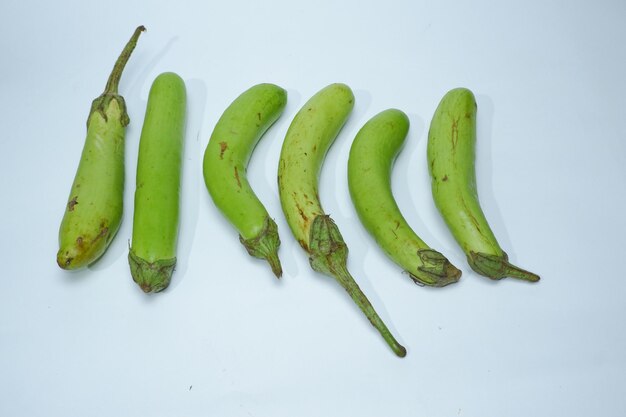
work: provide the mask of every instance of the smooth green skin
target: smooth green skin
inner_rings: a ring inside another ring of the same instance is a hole
[[[215,204],[220,211],[239,232],[241,241],[251,255],[258,258],[266,259],[277,277],[282,276],[282,269],[277,254],[280,241],[275,223],[249,184],[246,173],[249,160],[259,140],[283,112],[287,101],[287,92],[280,87],[272,84],[258,84],[245,91],[232,102],[224,112],[216,124],[204,154],[203,171],[206,186]]]
[[[391,173],[393,164],[405,141],[409,128],[409,119],[401,110],[390,109],[381,112],[369,120],[360,130],[356,136],[351,148],[348,163],[348,183],[351,197],[359,218],[366,229],[390,258],[408,272],[410,277],[418,284],[439,287],[457,282],[462,274],[440,253],[431,249],[410,227],[401,213],[392,194],[391,183]]]
[[[161,73],[153,82],[150,91],[140,139],[134,201],[134,209],[132,243],[129,254],[129,263],[134,281],[147,293],[163,291],[169,285],[176,262],[176,252],[179,222],[179,212],[181,169],[185,130],[186,106],[186,90],[184,81],[176,73]]]
[[[435,112],[430,126],[427,152],[429,172],[431,177],[432,193],[436,206],[454,237],[465,253],[471,268],[480,274],[493,279],[500,279],[508,276],[534,282],[539,280],[539,276],[509,264],[508,257],[498,243],[480,207],[477,191],[475,173],[476,116],[477,107],[473,92],[464,88],[458,88],[450,91],[443,97]]]
[[[123,208],[125,127],[129,122],[123,97],[118,94],[118,86],[124,68],[144,27],[140,26],[135,31],[119,57],[107,82],[104,93],[93,101],[87,124],[87,133],[80,161],[71,189],[59,232],[59,249],[57,253],[57,264],[63,269],[71,270],[86,267],[102,256],[118,230],[121,222]]]
[[[344,288],[398,357],[406,356],[406,349],[400,345],[388,329],[347,269],[347,261],[348,249],[336,225],[330,217],[323,212],[318,194],[318,181],[321,168],[327,152],[345,123],[354,106],[354,96],[349,87],[343,84],[332,84],[321,90],[310,99],[295,116],[287,132],[281,152],[278,173],[278,181],[281,204],[290,228],[298,242],[309,254],[310,265],[316,271],[332,277]]]

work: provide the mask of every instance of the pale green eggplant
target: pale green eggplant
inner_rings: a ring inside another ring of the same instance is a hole
[[[434,114],[429,130],[427,151],[428,165],[431,181],[433,198],[438,209],[452,234],[465,253],[469,264],[474,271],[492,279],[501,279],[505,277],[512,277],[528,281],[535,282],[539,280],[539,276],[509,263],[507,255],[499,245],[484,215],[479,202],[476,184],[475,167],[476,117],[477,107],[473,92],[464,88],[458,88],[450,91],[443,97]]]
[[[87,122],[87,133],[81,157],[71,189],[59,232],[59,248],[56,261],[61,268],[70,270],[86,267],[103,255],[119,228],[121,221],[123,208],[125,127],[129,124],[129,120],[124,99],[118,92],[118,87],[122,73],[144,27],[140,26],[135,31],[117,60],[110,75],[103,94],[93,101]]]
[[[395,339],[347,269],[347,261],[348,249],[335,223],[322,209],[318,194],[318,183],[320,171],[327,152],[350,115],[354,105],[354,96],[350,88],[343,84],[332,84],[316,93],[301,109],[294,118],[288,130],[282,147],[278,171],[278,182],[281,204],[288,223],[297,241],[308,254],[311,267],[316,271],[335,278],[347,292],[373,325],[377,329],[396,355],[402,357],[406,356],[406,349]]]

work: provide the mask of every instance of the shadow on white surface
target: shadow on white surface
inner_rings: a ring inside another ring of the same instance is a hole
[[[481,207],[490,226],[498,242],[502,248],[510,257],[512,262],[514,262],[515,252],[512,246],[508,231],[501,212],[494,190],[494,180],[493,173],[494,161],[493,152],[494,144],[493,131],[495,107],[493,101],[489,96],[481,94],[476,94],[477,109],[476,156],[475,158],[477,191]]]

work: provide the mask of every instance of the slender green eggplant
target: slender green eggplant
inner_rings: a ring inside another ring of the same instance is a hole
[[[288,130],[282,147],[278,172],[278,182],[281,204],[288,223],[296,239],[304,250],[308,252],[310,265],[316,271],[335,278],[347,292],[392,349],[396,355],[402,357],[406,356],[406,349],[395,339],[347,269],[347,261],[348,249],[334,221],[323,211],[318,194],[318,181],[321,168],[327,152],[345,123],[354,106],[354,96],[349,87],[343,84],[332,84],[315,94],[295,116]]]
[[[250,255],[268,261],[274,274],[279,277],[283,274],[278,255],[280,243],[277,226],[250,186],[246,174],[248,163],[255,147],[263,135],[280,116],[286,106],[287,94],[285,90],[273,84],[260,84],[252,87],[236,98],[224,112],[216,124],[204,154],[203,171],[206,186],[215,204],[220,211],[238,231],[240,240]]]
[[[134,204],[132,243],[128,256],[132,278],[144,292],[149,293],[162,291],[169,285],[176,263],[176,251],[178,234],[181,169],[185,130],[186,104],[186,90],[184,81],[176,73],[161,73],[154,81],[150,90],[145,117],[140,138]]]
[[[131,54],[144,27],[140,26],[135,31],[117,60],[107,82],[104,92],[93,101],[87,121],[87,134],[78,168],[75,176],[59,231],[59,249],[57,255],[57,264],[64,269],[78,269],[87,266],[97,260],[106,250],[119,228],[121,221],[123,208],[125,127],[130,123],[123,97],[118,94],[118,87],[123,70]]]
[[[476,116],[477,107],[473,92],[464,88],[458,88],[450,91],[444,96],[434,114],[429,130],[427,151],[428,163],[434,201],[446,224],[465,253],[469,264],[474,271],[492,279],[501,279],[505,277],[512,277],[532,282],[539,281],[539,276],[510,264],[507,255],[500,247],[483,213],[478,198],[475,175]]]
[[[394,161],[405,141],[409,128],[409,119],[401,110],[389,109],[374,116],[360,129],[351,146],[348,163],[348,181],[351,198],[360,219],[366,229],[390,258],[404,269],[417,284],[437,287],[441,287],[458,281],[462,272],[455,267],[440,253],[432,249],[412,230],[401,213],[392,194],[390,175]]]

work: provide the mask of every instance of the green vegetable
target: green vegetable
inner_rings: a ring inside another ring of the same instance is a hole
[[[418,284],[439,287],[458,282],[462,272],[456,268],[440,253],[432,249],[418,237],[408,224],[399,209],[392,194],[390,176],[393,163],[403,145],[409,129],[409,119],[402,111],[394,109],[389,109],[378,114],[368,121],[357,134],[351,148],[348,163],[348,181],[351,197],[360,219],[364,226],[390,258],[408,272],[410,277]]]
[[[125,127],[129,122],[124,99],[118,92],[118,86],[124,68],[131,54],[144,27],[140,26],[135,31],[117,60],[102,95],[93,101],[87,122],[87,134],[78,168],[73,183],[59,231],[59,250],[57,254],[57,263],[61,268],[70,270],[84,267],[96,261],[106,250],[120,226],[123,208],[124,166],[124,141]]]
[[[347,261],[348,249],[337,227],[331,218],[323,212],[318,195],[318,180],[321,167],[328,150],[346,121],[354,106],[354,96],[349,87],[342,84],[332,84],[321,90],[310,99],[295,116],[286,134],[281,153],[278,172],[278,181],[281,204],[288,223],[295,237],[305,251],[309,253],[309,260],[312,268],[316,271],[335,278],[348,293],[396,354],[402,358],[407,354],[405,348],[398,343],[347,270]]]
[[[463,88],[458,88],[450,91],[444,96],[436,110],[430,125],[427,155],[429,170],[432,182],[432,191],[435,203],[444,220],[466,255],[471,268],[478,273],[492,279],[500,279],[506,277],[512,277],[533,282],[539,280],[539,276],[519,268],[509,263],[507,254],[500,247],[481,209],[477,193],[475,176],[476,106],[474,96],[470,90]]]
[[[176,253],[179,219],[179,206],[181,167],[185,128],[186,100],[186,91],[184,82],[176,73],[163,73],[154,80],[150,90],[145,117],[140,139],[136,181],[132,242],[129,254],[129,261],[132,277],[145,293],[160,292],[169,285],[176,263]]]
[[[282,113],[285,107],[287,99],[287,92],[274,84],[260,84],[250,88],[235,99],[224,112],[215,127],[204,154],[203,171],[206,186],[215,204],[221,212],[239,232],[240,240],[251,256],[267,260],[277,278],[283,274],[278,255],[280,241],[276,224],[269,216],[268,212],[253,191],[247,179],[246,172],[248,163],[255,146],[263,135]]]

